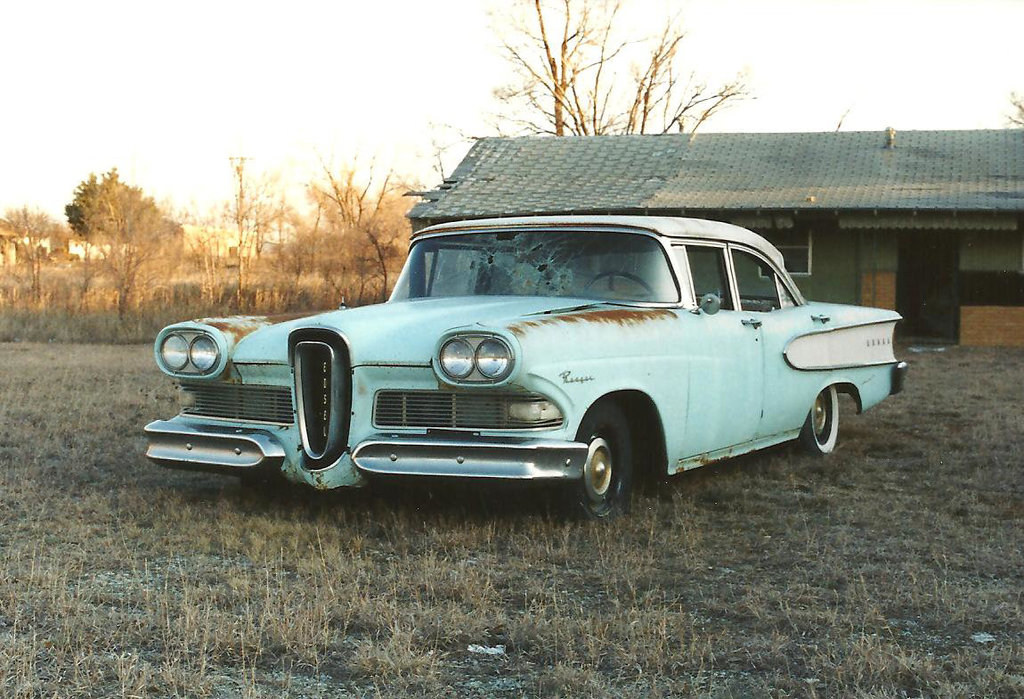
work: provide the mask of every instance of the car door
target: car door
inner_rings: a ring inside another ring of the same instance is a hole
[[[808,391],[813,394],[812,377],[789,367],[784,360],[784,349],[791,339],[813,325],[805,308],[799,306],[778,272],[768,260],[753,251],[730,245],[731,258],[739,301],[747,319],[757,324],[763,356],[762,374],[763,396],[761,403],[761,414],[756,436],[760,438],[768,438],[788,432],[800,426],[810,406]]]
[[[690,318],[687,327],[692,328],[685,347],[679,349],[687,355],[689,388],[680,449],[683,459],[722,450],[750,441],[756,434],[761,412],[763,371],[762,344],[756,324],[746,322],[751,314],[743,312],[736,303],[729,272],[728,251],[725,245],[688,243],[675,249],[679,266],[687,271],[695,298],[699,301],[708,292],[721,298],[721,311],[713,314],[701,312]]]

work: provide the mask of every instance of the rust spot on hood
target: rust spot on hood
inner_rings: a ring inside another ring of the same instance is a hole
[[[248,335],[260,329],[275,324],[308,317],[321,312],[311,312],[291,313],[268,316],[234,316],[218,318],[208,318],[198,319],[196,322],[212,327],[222,332],[231,343],[236,343]]]
[[[590,323],[616,325],[623,327],[635,327],[658,321],[675,319],[676,315],[671,310],[665,309],[631,308],[617,308],[613,309],[577,311],[536,317],[511,324],[508,329],[514,334],[521,337],[533,329]]]

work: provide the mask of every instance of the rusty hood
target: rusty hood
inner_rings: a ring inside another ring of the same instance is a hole
[[[370,364],[429,364],[440,336],[451,329],[478,326],[489,328],[509,328],[532,319],[549,318],[602,306],[586,299],[531,297],[476,296],[470,297],[430,298],[406,300],[341,310],[279,322],[256,318],[205,319],[199,322],[229,335],[233,343],[232,360],[237,363],[287,363],[287,336],[295,329],[309,327],[326,328],[339,332],[348,341],[353,365]]]

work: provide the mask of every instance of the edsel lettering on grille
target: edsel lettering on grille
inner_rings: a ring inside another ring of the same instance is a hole
[[[161,330],[155,341],[156,363],[180,385],[181,413],[146,426],[149,459],[167,467],[234,474],[245,479],[280,478],[321,489],[362,486],[376,478],[529,480],[550,482],[580,516],[601,519],[627,512],[635,482],[645,473],[670,474],[793,439],[813,454],[826,455],[836,447],[839,428],[838,393],[850,394],[859,412],[900,391],[907,366],[894,358],[892,338],[899,315],[889,310],[807,302],[785,270],[781,254],[760,236],[730,224],[682,218],[569,216],[486,220],[438,225],[415,234],[404,269],[387,303],[297,318],[231,317],[178,323]]]

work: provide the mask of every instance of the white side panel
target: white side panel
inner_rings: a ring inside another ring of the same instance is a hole
[[[786,360],[793,368],[803,370],[818,370],[877,365],[895,362],[892,341],[896,320],[814,333],[798,337],[791,341],[785,351]]]

